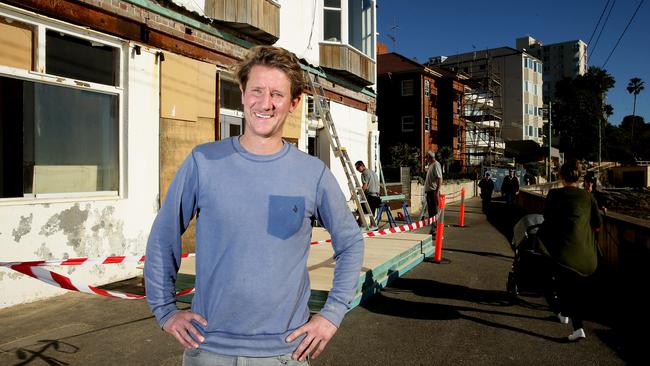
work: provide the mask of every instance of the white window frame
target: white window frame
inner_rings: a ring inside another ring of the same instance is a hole
[[[343,25],[347,23],[344,20],[344,10],[343,12],[344,1],[348,0],[340,0],[340,4],[338,8],[334,7],[325,6],[324,1],[323,3],[323,37],[324,39],[325,27],[325,11],[338,11],[340,27],[339,32],[339,41],[323,39],[327,42],[338,43],[345,43],[344,38]]]
[[[0,205],[7,203],[40,201],[67,200],[80,198],[107,199],[124,198],[126,173],[125,168],[124,143],[123,134],[125,109],[125,89],[126,79],[125,75],[127,51],[129,47],[127,42],[118,38],[105,35],[101,33],[69,24],[16,8],[8,8],[0,3],[0,17],[14,20],[32,27],[34,32],[33,55],[35,71],[16,68],[0,65],[0,76],[34,82],[108,94],[118,96],[118,119],[117,124],[118,148],[118,191],[102,191],[28,194],[23,197],[16,197],[0,198]],[[117,58],[119,74],[116,86],[102,84],[53,75],[45,73],[45,47],[47,29],[88,41],[98,43],[115,48],[120,53]]]
[[[322,6],[322,42],[333,44],[344,44],[357,51],[364,56],[372,60],[376,60],[376,31],[377,27],[376,4],[376,0],[369,0],[370,6],[367,13],[361,15],[361,32],[362,44],[361,49],[352,44],[350,24],[350,19],[352,12],[350,8],[351,4],[360,0],[341,0],[339,7],[325,6],[324,1],[320,2]],[[325,40],[325,11],[338,11],[340,15],[340,40]],[[364,38],[364,29],[370,39]]]
[[[413,96],[414,94],[414,87],[415,87],[413,79],[405,79],[401,81],[401,96]],[[407,84],[410,83],[410,87]],[[409,88],[410,88],[410,92],[409,93]]]
[[[403,133],[407,133],[414,132],[415,130],[415,119],[413,115],[407,115],[401,117],[401,132]],[[412,127],[408,128],[405,128],[405,125],[409,125]],[[408,119],[410,119],[410,122],[408,122]]]

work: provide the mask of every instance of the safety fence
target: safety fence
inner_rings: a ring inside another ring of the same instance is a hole
[[[64,266],[127,264],[137,265],[145,262],[145,255],[136,256],[113,256],[90,258],[72,258],[53,260],[48,260],[0,262],[0,267],[5,267],[44,282],[53,286],[68,290],[122,299],[144,299],[145,295],[134,294],[107,290],[76,281],[71,278],[49,270],[43,267]],[[446,200],[446,195],[441,194],[438,204],[439,212],[435,217],[426,218],[417,222],[389,228],[362,233],[364,238],[373,238],[412,231],[432,225],[436,225],[434,261],[439,263],[441,258]],[[176,292],[176,296],[180,296],[193,293],[195,288],[188,288]],[[310,242],[310,246],[327,243],[331,243],[331,239]],[[464,188],[460,191],[451,193],[447,196],[460,195],[462,203],[464,199]],[[195,253],[182,253],[181,258],[195,257]]]

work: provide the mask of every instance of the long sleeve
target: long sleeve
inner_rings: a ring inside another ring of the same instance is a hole
[[[197,208],[197,194],[198,182],[196,164],[191,154],[183,163],[177,172],[169,187],[165,200],[154,222],[147,244],[144,270],[146,294],[148,303],[161,327],[177,310],[175,292],[175,282],[181,259],[181,236],[188,226]]]
[[[331,235],[336,264],[334,272],[333,286],[329,293],[328,298],[320,314],[338,327],[342,320],[356,291],[363,261],[364,243],[360,230],[349,209],[337,182],[329,170],[325,169],[320,181],[317,194],[317,203],[320,219]]]

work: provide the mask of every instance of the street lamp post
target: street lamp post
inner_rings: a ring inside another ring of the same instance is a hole
[[[602,163],[602,134],[601,129],[603,120],[598,119],[598,167],[597,172],[599,177]],[[608,118],[607,111],[605,107],[606,99],[606,94],[604,91],[601,98],[601,107],[605,123],[608,123]]]
[[[547,178],[550,183],[551,179],[552,163],[551,157],[551,153],[552,127],[552,102],[550,102],[549,101],[547,113],[548,111],[548,123],[549,127],[548,136],[548,165]]]

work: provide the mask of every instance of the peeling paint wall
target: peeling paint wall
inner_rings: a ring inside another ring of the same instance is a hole
[[[158,168],[159,68],[155,52],[144,47],[139,55],[130,51],[132,45],[124,52],[126,56],[125,69],[128,79],[124,100],[125,117],[121,129],[121,178],[123,182],[120,197],[32,200],[5,202],[0,201],[0,261],[23,261],[59,259],[80,257],[139,256],[144,254],[149,231],[158,209]],[[0,308],[54,296],[67,292],[6,268],[0,266]],[[89,285],[100,285],[137,276],[142,271],[134,264],[48,267],[52,271]]]

